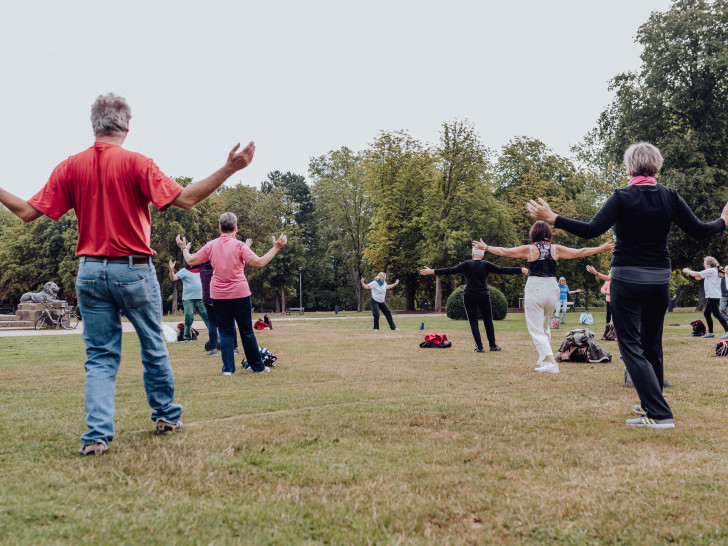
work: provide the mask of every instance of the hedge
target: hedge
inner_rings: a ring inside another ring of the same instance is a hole
[[[462,285],[452,292],[447,301],[446,308],[446,313],[449,318],[456,320],[466,320],[467,318],[463,303],[463,293],[466,286]],[[506,318],[508,306],[506,298],[500,290],[490,285],[490,293],[492,312],[492,318],[495,320],[502,320]],[[482,319],[482,314],[478,310],[478,319]]]

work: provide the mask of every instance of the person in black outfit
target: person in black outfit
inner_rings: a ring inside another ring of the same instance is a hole
[[[543,199],[528,203],[527,208],[533,217],[552,223],[556,227],[585,238],[594,238],[604,233],[613,226],[616,242],[611,265],[611,295],[614,324],[622,357],[640,398],[640,404],[632,408],[641,418],[627,420],[625,424],[659,429],[674,428],[673,414],[662,393],[663,377],[662,337],[664,318],[668,304],[671,267],[667,238],[673,222],[694,238],[707,238],[724,230],[728,221],[728,204],[724,207],[720,218],[708,223],[699,221],[677,191],[657,183],[654,177],[662,165],[663,159],[658,149],[649,143],[643,142],[631,145],[625,153],[624,162],[631,180],[626,188],[617,189],[592,219],[588,223],[556,215]]]
[[[454,267],[436,269],[424,268],[419,273],[423,275],[440,275],[461,274],[465,277],[466,287],[463,294],[463,302],[476,346],[473,352],[480,353],[484,352],[483,346],[478,324],[478,309],[482,314],[486,333],[491,351],[500,351],[501,347],[496,344],[492,315],[489,286],[487,281],[489,273],[502,274],[527,274],[529,270],[519,267],[502,267],[487,261],[483,261],[484,250],[472,249],[472,260],[467,260]]]

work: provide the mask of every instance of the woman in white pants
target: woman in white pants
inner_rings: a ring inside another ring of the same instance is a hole
[[[601,252],[611,251],[615,245],[609,242],[597,247],[575,249],[551,243],[551,230],[547,222],[537,221],[532,227],[529,234],[530,244],[512,248],[494,247],[488,245],[481,240],[472,242],[474,247],[502,256],[527,259],[529,272],[525,290],[525,301],[524,305],[527,327],[539,355],[538,365],[534,371],[552,373],[560,373],[550,343],[550,329],[549,320],[556,308],[561,293],[556,280],[556,259],[570,259],[588,256]]]

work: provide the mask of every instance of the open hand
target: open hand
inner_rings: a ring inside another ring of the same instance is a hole
[[[472,247],[480,250],[484,250],[485,251],[488,246],[487,244],[483,242],[482,238],[478,241],[472,241]]]
[[[596,275],[597,273],[596,269],[592,266],[587,264],[586,269],[590,274]]]
[[[537,201],[532,199],[525,205],[528,211],[534,218],[554,224],[557,216],[551,209],[548,203],[540,197]]]
[[[521,268],[521,271],[523,275],[528,275],[528,271],[529,272],[527,268]]]
[[[283,234],[276,240],[275,236],[272,236],[273,246],[278,249],[282,248],[287,242],[287,238],[285,234]]]
[[[177,233],[176,239],[176,243],[179,248],[182,249],[186,246],[187,246],[187,242],[185,237],[180,237],[179,233],[178,235]]]
[[[255,145],[252,141],[244,148],[239,153],[240,143],[236,144],[229,154],[226,166],[230,168],[235,172],[236,172],[248,166],[251,162],[253,158],[255,150]]]
[[[434,270],[426,267],[426,268],[421,269],[420,272],[421,275],[432,275],[434,274]]]
[[[175,268],[176,262],[170,259],[169,262],[169,268],[173,270]]]
[[[602,251],[611,252],[614,250],[614,246],[615,246],[613,242],[609,241],[609,242],[603,244],[601,247],[604,250]]]
[[[253,241],[252,238],[247,238],[244,243],[248,248],[252,248],[251,247]]]

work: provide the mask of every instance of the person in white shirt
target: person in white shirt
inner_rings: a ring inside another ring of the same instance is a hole
[[[699,272],[684,267],[682,271],[698,280],[704,279],[704,290],[706,301],[706,307],[704,313],[708,330],[708,332],[701,337],[708,338],[714,338],[711,314],[715,316],[725,331],[720,339],[728,339],[728,319],[720,309],[721,289],[721,283],[719,273],[719,262],[713,257],[709,256],[704,258],[704,270]]]
[[[393,321],[391,312],[386,303],[385,304],[386,291],[395,287],[399,284],[399,279],[389,286],[386,282],[386,273],[380,272],[371,283],[366,284],[363,277],[360,282],[363,288],[371,291],[371,306],[374,322],[373,330],[378,331],[379,327],[380,309],[387,320],[391,330],[398,330]]]

